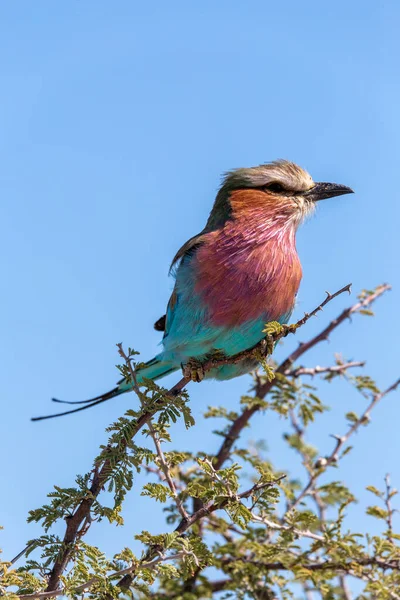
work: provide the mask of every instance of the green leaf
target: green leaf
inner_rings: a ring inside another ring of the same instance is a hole
[[[369,491],[378,497],[381,498],[383,497],[383,492],[379,491],[377,488],[372,485],[370,485],[365,488]]]
[[[368,506],[366,512],[369,515],[377,518],[386,520],[388,516],[388,511],[378,506]]]
[[[354,412],[353,411],[346,413],[345,418],[352,424],[356,423],[359,419],[359,416]]]
[[[172,497],[171,490],[166,486],[160,483],[149,483],[145,484],[141,493],[142,496],[149,496],[155,499],[160,502],[165,503],[168,498]]]

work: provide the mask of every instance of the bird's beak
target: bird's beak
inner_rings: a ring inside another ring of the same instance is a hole
[[[312,188],[302,195],[309,200],[314,202],[337,196],[347,194],[354,193],[351,188],[343,185],[331,183],[321,182],[317,182]]]

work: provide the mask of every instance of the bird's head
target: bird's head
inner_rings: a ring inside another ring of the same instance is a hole
[[[353,193],[352,189],[346,186],[332,183],[314,182],[308,172],[290,161],[280,160],[250,168],[242,168],[231,171],[226,174],[218,194],[208,223],[209,227],[219,226],[226,218],[248,217],[277,219],[283,222],[286,220],[296,227],[308,215],[314,211],[316,202],[339,195]]]

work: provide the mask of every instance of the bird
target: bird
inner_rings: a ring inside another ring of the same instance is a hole
[[[354,192],[350,187],[334,183],[314,182],[310,174],[298,165],[287,160],[277,160],[257,166],[231,170],[224,175],[206,224],[202,231],[185,242],[172,259],[171,269],[175,283],[165,314],[154,324],[155,330],[163,332],[160,352],[151,360],[139,367],[136,372],[136,381],[140,386],[147,378],[154,381],[189,365],[192,379],[200,379],[201,364],[214,354],[228,358],[257,345],[266,336],[263,332],[266,323],[276,321],[281,324],[289,323],[302,277],[302,268],[296,248],[296,232],[301,223],[313,213],[319,201]],[[220,380],[227,380],[254,370],[258,364],[256,358],[247,358],[235,364],[222,364],[205,373],[205,377]],[[99,403],[132,390],[132,384],[125,379],[108,392],[80,403]]]

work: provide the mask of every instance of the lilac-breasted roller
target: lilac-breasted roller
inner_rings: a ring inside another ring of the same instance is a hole
[[[307,172],[292,162],[281,160],[250,168],[241,168],[228,172],[225,176],[204,229],[185,243],[176,254],[172,262],[175,284],[165,315],[156,322],[155,328],[164,331],[161,352],[136,372],[139,385],[146,378],[155,380],[173,372],[193,361],[199,364],[215,353],[229,357],[254,346],[264,338],[263,330],[267,322],[276,321],[285,325],[291,316],[302,275],[302,270],[295,243],[296,231],[302,221],[313,212],[317,201],[353,192],[349,187],[330,183],[315,183]],[[221,380],[229,379],[253,370],[257,365],[254,358],[233,365],[226,364],[208,372],[206,376]],[[91,400],[100,402],[131,390],[131,385],[123,381],[111,391]]]

